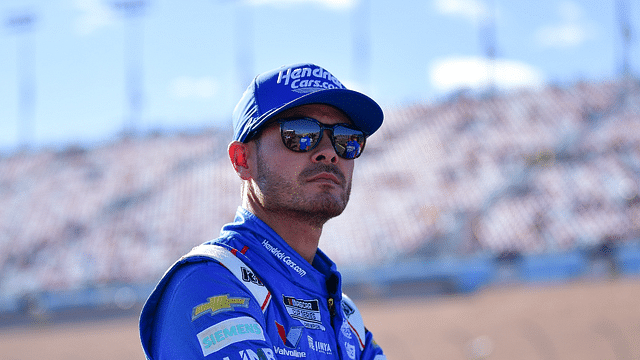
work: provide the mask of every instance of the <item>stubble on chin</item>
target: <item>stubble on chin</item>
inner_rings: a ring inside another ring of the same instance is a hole
[[[258,164],[259,170],[258,182],[262,195],[263,204],[266,210],[275,213],[280,213],[284,216],[297,217],[304,221],[320,226],[330,219],[340,215],[344,210],[350,197],[351,185],[342,173],[334,167],[322,165],[307,168],[300,173],[295,180],[288,180],[270,169],[261,162]],[[306,179],[323,171],[334,173],[341,181],[340,191],[335,193],[335,186],[326,186],[320,185],[320,191],[310,194],[309,189],[314,185],[307,183]]]

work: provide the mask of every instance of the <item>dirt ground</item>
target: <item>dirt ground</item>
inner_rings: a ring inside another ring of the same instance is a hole
[[[358,303],[367,326],[374,334],[377,341],[384,349],[389,359],[494,359],[498,360],[529,359],[640,359],[640,279],[627,280],[586,282],[558,285],[523,286],[487,289],[473,295],[442,298],[380,300]],[[28,326],[0,328],[0,358],[6,360],[46,359],[50,360],[101,359],[144,359],[139,343],[136,318],[57,325],[47,324]]]

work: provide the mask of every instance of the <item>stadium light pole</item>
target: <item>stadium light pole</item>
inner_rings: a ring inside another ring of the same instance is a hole
[[[629,5],[628,0],[617,0],[616,3],[618,21],[622,37],[622,45],[621,74],[624,79],[626,79],[631,76],[631,71],[629,63],[629,56],[630,46],[633,39],[633,35],[629,19]]]
[[[126,69],[125,84],[129,108],[129,115],[123,126],[123,135],[135,135],[140,124],[143,104],[143,74],[142,55],[143,35],[141,18],[143,14],[146,4],[146,0],[128,0],[126,1],[117,1],[113,3],[113,7],[124,15],[128,24],[128,28],[125,32],[125,59]]]
[[[238,79],[237,83],[239,94],[243,93],[246,86],[250,83],[254,76],[254,54],[253,49],[254,29],[253,14],[246,1],[240,0],[213,0],[216,2],[226,4],[233,3],[235,12],[233,22],[235,42],[234,51],[234,60]]]
[[[487,3],[488,14],[481,20],[480,30],[481,44],[482,44],[487,63],[487,90],[489,96],[493,96],[496,91],[496,55],[497,51],[496,36],[495,11],[495,4],[493,0],[489,0]]]
[[[17,39],[18,86],[19,102],[18,142],[19,147],[26,150],[32,145],[34,129],[35,93],[35,46],[31,35],[36,17],[30,13],[24,13],[19,15],[9,17],[6,23],[7,27],[23,39]]]
[[[242,2],[236,1],[235,25],[234,23],[236,37],[235,56],[235,60],[239,78],[240,94],[244,92],[245,88],[251,81],[253,77],[254,60],[253,45],[253,18],[251,10]]]
[[[363,87],[363,91],[367,92],[369,86],[371,62],[371,41],[370,20],[371,6],[369,0],[360,0],[352,10],[352,28],[353,70],[357,82]]]

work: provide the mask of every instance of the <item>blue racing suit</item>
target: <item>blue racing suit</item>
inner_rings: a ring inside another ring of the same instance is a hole
[[[146,358],[155,360],[174,359],[266,360],[285,359],[359,359],[382,360],[386,359],[370,332],[364,326],[359,311],[350,299],[341,293],[341,276],[335,265],[322,251],[318,250],[312,265],[307,262],[267,225],[245,209],[239,208],[234,222],[223,227],[219,238],[199,246],[176,262],[164,275],[146,302],[140,317],[140,335]]]

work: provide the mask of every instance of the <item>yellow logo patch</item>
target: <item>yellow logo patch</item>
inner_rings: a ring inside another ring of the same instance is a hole
[[[214,315],[217,313],[227,311],[232,311],[236,307],[248,307],[249,298],[229,298],[229,293],[224,295],[209,297],[207,302],[199,305],[193,308],[192,317],[192,321],[203,315],[208,313]]]

